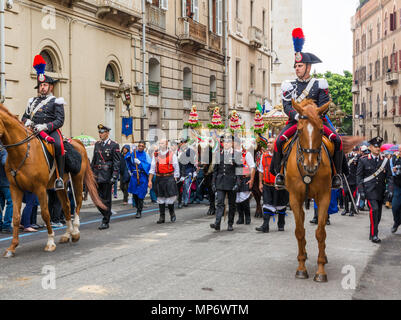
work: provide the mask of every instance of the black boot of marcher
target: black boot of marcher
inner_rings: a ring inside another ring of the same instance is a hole
[[[158,224],[165,223],[165,204],[159,204],[160,217],[158,221],[157,222]]]
[[[174,204],[169,204],[168,207],[170,215],[170,218],[171,222],[175,222],[176,220],[176,216],[174,210]]]

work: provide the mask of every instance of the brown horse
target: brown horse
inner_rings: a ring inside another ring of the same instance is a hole
[[[54,233],[50,224],[50,217],[48,207],[47,194],[46,190],[53,188],[56,174],[50,170],[39,140],[35,136],[30,129],[26,128],[23,123],[19,121],[17,117],[9,112],[7,108],[0,104],[0,140],[8,152],[8,156],[5,166],[6,175],[10,183],[10,188],[13,205],[13,239],[11,245],[4,254],[4,257],[11,257],[15,255],[15,250],[19,243],[18,235],[21,217],[21,207],[24,191],[32,192],[37,195],[40,204],[42,217],[47,226],[48,236],[48,240],[44,250],[50,252],[55,250]],[[94,203],[98,206],[103,208],[105,207],[100,198],[97,191],[96,184],[84,146],[79,140],[72,140],[71,144],[80,154],[82,159],[80,172],[76,175],[72,175],[72,182],[75,193],[76,205],[76,212],[73,224],[71,220],[70,205],[66,190],[57,190],[57,195],[61,203],[66,219],[67,228],[66,233],[60,238],[60,243],[67,243],[70,239],[76,243],[80,238],[80,234],[79,230],[80,222],[79,215],[82,203],[82,199],[83,183],[85,182]],[[69,179],[69,175],[65,174],[63,178],[66,186]]]
[[[305,200],[313,198],[317,204],[318,210],[318,224],[315,235],[318,242],[319,253],[317,261],[318,267],[314,280],[318,282],[327,282],[327,277],[324,267],[327,262],[327,257],[325,251],[326,227],[327,214],[331,197],[331,190],[332,170],[329,153],[333,154],[334,146],[330,143],[326,143],[327,152],[323,145],[324,141],[329,141],[323,135],[323,123],[322,116],[328,109],[330,102],[318,108],[312,100],[304,100],[299,104],[293,101],[293,106],[300,116],[298,123],[298,140],[294,145],[290,153],[286,169],[286,187],[289,193],[290,205],[294,214],[296,226],[295,234],[298,242],[298,260],[299,264],[296,274],[296,278],[305,279],[309,277],[305,265],[305,261],[307,258],[304,223],[305,215],[303,208]],[[362,140],[359,138],[349,137],[346,144],[347,148],[351,148]]]

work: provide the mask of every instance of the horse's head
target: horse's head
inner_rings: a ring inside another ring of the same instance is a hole
[[[322,116],[327,110],[331,102],[331,101],[321,107],[317,107],[313,100],[307,99],[298,104],[293,99],[292,104],[299,115],[298,126],[297,126],[299,138],[299,147],[297,148],[299,155],[297,155],[298,161],[300,161],[307,174],[313,176],[317,171],[321,158],[321,148],[323,132],[323,123]]]

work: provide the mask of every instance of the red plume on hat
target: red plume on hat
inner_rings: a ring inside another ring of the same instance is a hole
[[[294,48],[295,52],[302,52],[303,46],[305,42],[305,39],[304,34],[302,28],[295,28],[292,33],[293,42],[294,44]]]
[[[46,63],[44,59],[41,55],[36,55],[34,59],[33,66],[34,67],[36,71],[38,76],[43,75],[45,71]]]

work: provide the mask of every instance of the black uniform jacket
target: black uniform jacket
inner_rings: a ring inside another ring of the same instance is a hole
[[[243,164],[242,166],[242,153],[229,151],[225,157],[225,151],[223,150],[220,155],[220,159],[219,163],[214,165],[213,174],[213,178],[212,182],[216,187],[217,190],[224,190],[229,191],[233,189],[235,185],[240,186],[240,176],[242,173]]]
[[[91,163],[91,167],[96,177],[97,183],[110,183],[111,178],[117,179],[119,174],[120,168],[120,163],[121,157],[120,155],[119,144],[109,139],[104,146],[103,141],[98,141],[95,145],[93,158]]]
[[[64,105],[65,103],[63,98],[59,98],[53,97],[45,104],[39,109],[35,113],[31,119],[31,117],[34,110],[39,104],[49,97],[36,97],[29,100],[27,108],[22,118],[23,123],[27,118],[34,122],[34,124],[46,124],[48,128],[47,129],[47,133],[51,133],[56,130],[63,126],[65,117],[64,112]]]
[[[384,156],[380,156],[377,163],[370,153],[369,155],[361,157],[358,162],[357,173],[357,181],[358,191],[365,193],[366,199],[371,200],[376,200],[380,201],[384,200],[384,194],[386,190],[388,184],[392,184],[392,176],[390,167],[390,163],[388,160],[383,171],[378,175],[374,178],[367,182],[363,182],[363,180],[378,171],[382,164],[384,160]]]

